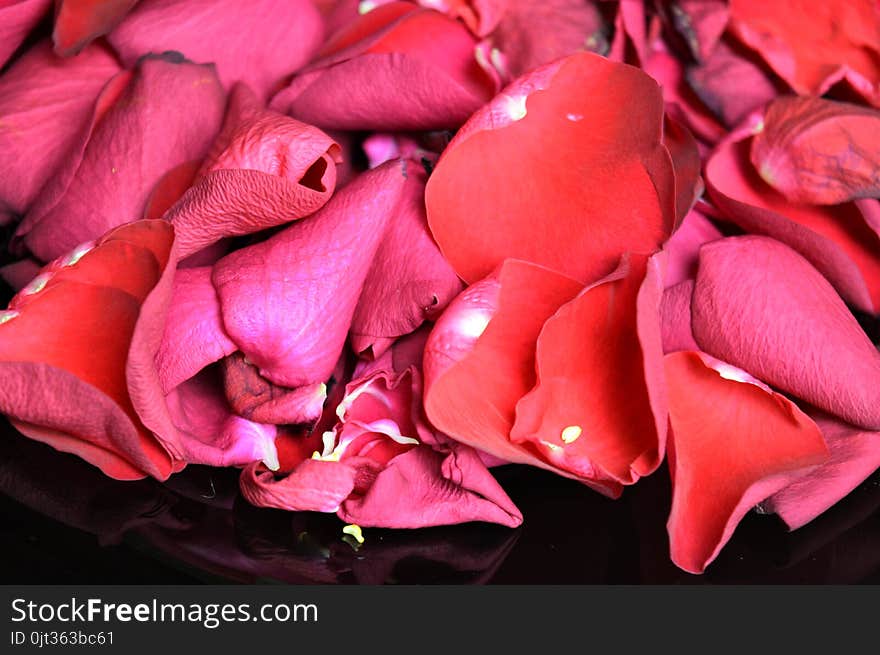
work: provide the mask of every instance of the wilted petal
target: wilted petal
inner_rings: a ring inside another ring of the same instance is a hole
[[[119,66],[110,52],[99,46],[88,47],[76,58],[62,59],[54,54],[48,42],[42,42],[23,55],[0,78],[0,213],[24,214],[34,201],[39,191],[80,138],[80,133],[88,127],[97,97],[107,81],[119,71]]]
[[[56,0],[55,22],[53,36],[56,52],[62,56],[75,55],[94,39],[108,33],[139,0]]]
[[[125,88],[117,86],[125,81],[120,75],[115,79],[98,104],[98,112],[107,112],[95,123],[81,156],[69,156],[44,189],[17,233],[38,258],[50,260],[81,242],[98,237],[109,228],[139,218],[154,186],[166,172],[182,163],[203,157],[220,125],[224,100],[222,90],[211,68],[190,64],[175,55],[144,57]]]
[[[341,190],[316,214],[287,228],[264,242],[230,253],[215,265],[213,279],[220,298],[224,324],[229,335],[264,377],[277,384],[293,388],[327,380],[341,353],[361,291],[387,223],[400,201],[406,179],[400,162],[390,162],[361,175]]]
[[[674,0],[665,7],[668,18],[688,48],[692,57],[697,61],[704,61],[711,56],[723,33],[727,24],[729,13],[727,0]]]
[[[651,78],[636,69],[587,53],[565,58],[514,83],[470,119],[442,155],[427,185],[426,198],[429,224],[441,250],[461,277],[470,283],[485,277],[505,258],[522,259],[549,267],[588,284],[611,272],[625,251],[648,253],[655,251],[671,230],[674,218],[674,184],[672,164],[662,140],[663,102],[659,88]],[[623,104],[629,108],[625,115],[618,110]]]
[[[761,129],[760,116],[754,115],[717,147],[706,163],[705,178],[710,196],[725,218],[735,223],[748,232],[767,235],[792,247],[809,260],[835,287],[848,302],[867,313],[880,307],[880,238],[866,223],[858,206],[853,203],[824,207],[791,203],[763,181],[749,160],[751,137]]]
[[[796,478],[793,482],[771,497],[763,506],[768,511],[778,514],[791,530],[799,528],[813,520],[847,495],[880,467],[880,439],[878,433],[861,430],[828,416],[818,413],[812,417],[821,430],[830,450],[830,458],[819,466]]]
[[[828,0],[818,3],[808,0],[789,0],[783,3],[760,0],[732,0],[730,6],[732,32],[744,43],[760,54],[781,78],[786,80],[797,93],[803,95],[822,95],[836,82],[844,78],[871,103],[880,104],[880,10],[873,0]]]
[[[880,428],[880,355],[833,288],[805,259],[783,244],[765,237],[748,236],[724,239],[702,246],[692,305],[694,337],[703,351],[746,370],[770,384],[856,425],[873,429]]]
[[[522,515],[485,467],[474,450],[466,446],[458,445],[445,455],[426,446],[414,448],[393,458],[378,475],[364,495],[356,495],[343,502],[338,514],[343,520],[365,526],[376,526],[394,528],[413,528],[481,521],[516,527],[522,522]]]
[[[694,352],[680,352],[666,356],[671,431],[669,458],[673,487],[673,500],[668,525],[672,561],[688,572],[699,573],[715,558],[747,511],[782,488],[791,472],[819,463],[827,457],[827,450],[818,427],[790,401],[733,367]]]
[[[321,44],[324,32],[321,18],[313,3],[308,0],[141,0],[138,5],[107,37],[126,65],[130,66],[146,53],[153,52],[178,51],[195,63],[214,63],[220,80],[228,90],[235,82],[244,81],[265,99],[282,79],[308,62]]]
[[[784,97],[772,102],[764,112],[763,128],[751,141],[751,160],[763,180],[792,202],[826,205],[842,203],[859,198],[880,197],[880,112],[856,105],[815,98]]]
[[[474,55],[476,41],[462,24],[436,11],[419,8],[409,3],[394,2],[372,10],[338,32],[323,46],[319,59],[292,80],[291,84],[273,98],[272,108],[321,127],[341,129],[410,130],[457,128],[495,92],[494,80],[479,65]]]
[[[287,476],[279,479],[270,471],[260,464],[252,464],[245,468],[240,479],[240,487],[242,494],[247,501],[256,506],[298,511],[336,512],[341,503],[353,492],[357,472],[355,468],[341,463],[307,459],[300,464]]]
[[[181,256],[185,257],[206,247],[224,237],[248,234],[307,216],[323,206],[331,196],[336,186],[336,166],[340,150],[330,137],[318,129],[264,108],[248,87],[237,85],[231,95],[223,127],[196,177],[195,183],[167,213],[164,218],[174,223],[178,236]]]
[[[413,161],[403,161],[407,177],[400,202],[390,218],[366,281],[352,321],[352,343],[356,352],[361,353],[368,350],[372,356],[379,356],[395,338],[412,332],[427,319],[438,316],[462,288],[461,282],[440,252],[428,230],[424,206],[424,188],[426,176],[423,166]]]

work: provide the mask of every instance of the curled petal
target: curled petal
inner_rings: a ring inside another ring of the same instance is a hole
[[[662,140],[663,103],[659,88],[651,78],[634,68],[586,53],[575,55],[535,71],[510,86],[468,121],[441,157],[427,184],[426,197],[429,224],[441,250],[461,277],[470,283],[487,276],[504,258],[518,258],[551,268],[588,284],[613,270],[623,252],[652,253],[672,230],[675,206],[672,162]],[[618,109],[623,103],[630,109],[626,122]]]
[[[279,479],[263,465],[255,462],[245,468],[240,479],[240,488],[243,496],[251,504],[260,507],[268,507],[296,511],[335,512],[354,489],[357,468],[340,463],[308,459],[299,464],[288,476]]]
[[[649,270],[648,258],[635,256],[626,259],[614,273],[585,289],[574,299],[562,306],[544,325],[538,338],[536,359],[538,378],[536,387],[516,403],[516,420],[511,433],[512,442],[529,446],[554,465],[587,479],[609,480],[621,484],[632,484],[657,468],[664,452],[667,419],[663,388],[664,382],[658,312],[659,306],[660,276],[652,264],[647,285],[653,287],[653,300],[639,304],[639,292]]]
[[[792,202],[827,205],[842,203],[859,198],[880,197],[880,112],[856,105],[815,98],[784,97],[772,102],[764,113],[763,129],[756,134],[751,143],[751,160],[762,179]]]
[[[845,300],[863,311],[872,312],[880,305],[880,239],[867,223],[858,205],[854,203],[822,207],[789,202],[762,179],[749,160],[751,139],[761,128],[761,116],[753,115],[718,146],[706,163],[705,176],[710,196],[725,218],[748,232],[766,235],[786,244],[808,259],[835,287]]]
[[[678,352],[666,356],[671,430],[669,460],[673,486],[673,500],[668,525],[672,561],[688,572],[699,573],[715,558],[747,511],[786,485],[790,474],[822,462],[827,456],[827,449],[817,426],[790,401],[750,378],[744,372],[695,352]]]
[[[692,305],[692,323],[695,339],[703,351],[748,371],[766,382],[856,425],[873,429],[880,429],[880,355],[830,284],[802,257],[786,246],[767,237],[748,236],[724,239],[702,246]]]
[[[3,68],[10,57],[23,42],[27,36],[47,13],[51,5],[51,0],[11,0],[0,5],[0,68]]]

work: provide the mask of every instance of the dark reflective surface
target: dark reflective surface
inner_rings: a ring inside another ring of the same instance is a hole
[[[609,501],[579,484],[533,469],[510,465],[495,472],[525,516],[525,524],[517,531],[480,523],[415,531],[365,529],[366,542],[358,548],[343,540],[342,523],[334,516],[252,508],[237,495],[237,471],[191,467],[164,484],[148,480],[117,483],[86,463],[21,437],[4,420],[0,440],[0,510],[2,517],[0,580],[6,583],[143,583],[253,582],[375,584],[585,583],[589,584],[880,583],[880,478],[877,474],[826,515],[796,533],[788,533],[775,517],[750,514],[721,555],[704,576],[692,576],[677,569],[669,560],[664,526],[670,499],[665,470],[639,483],[617,501]]]

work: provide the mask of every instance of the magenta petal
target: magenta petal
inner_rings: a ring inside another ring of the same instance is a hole
[[[826,415],[813,415],[814,420],[822,432],[830,451],[829,460],[798,477],[789,485],[762,504],[765,509],[775,513],[793,530],[805,525],[843,498],[880,467],[880,434],[858,429]]]
[[[0,276],[16,293],[24,287],[38,275],[43,265],[30,258],[17,261],[0,267]]]
[[[107,81],[119,71],[119,66],[110,52],[99,46],[88,47],[75,58],[63,59],[55,55],[50,42],[44,41],[31,49],[13,64],[0,78],[0,199],[0,213],[24,214],[35,200],[39,191],[78,140],[82,129],[88,125],[97,97]]]
[[[265,98],[282,78],[307,63],[321,43],[323,32],[321,17],[313,3],[307,0],[142,0],[107,38],[128,67],[148,52],[177,51],[196,63],[215,63],[219,79],[228,90],[236,81],[244,81]]]
[[[23,42],[32,29],[34,29],[52,5],[51,0],[7,0],[0,5],[0,70],[9,58]]]
[[[240,487],[243,497],[254,506],[299,511],[335,512],[354,489],[356,469],[344,463],[307,459],[299,464],[287,477],[276,479],[273,473],[256,463],[249,466],[243,471],[240,480]]]
[[[663,349],[665,354],[678,351],[695,351],[699,349],[694,339],[691,326],[691,304],[694,286],[694,280],[684,280],[678,284],[668,288],[664,291],[660,309],[660,314]]]
[[[488,471],[473,448],[456,444],[451,452],[445,455],[425,446],[416,447],[394,458],[378,475],[364,496],[354,496],[343,502],[337,514],[344,520],[364,526],[398,528],[413,528],[454,524],[472,521],[486,521],[516,528],[522,521],[522,515]]]
[[[114,226],[140,218],[153,188],[166,172],[179,165],[204,156],[220,125],[224,100],[223,92],[211,67],[191,64],[174,54],[142,58],[129,83],[120,91],[117,99],[95,125],[81,155],[68,157],[44,189],[17,233],[38,258],[48,260],[68,251],[79,243],[96,238]],[[111,87],[124,82],[124,77],[111,81]]]
[[[747,236],[725,239],[705,245],[701,250],[692,306],[692,323],[695,339],[703,351],[747,371],[761,380],[858,426],[873,429],[880,429],[880,355],[830,284],[801,256],[783,244],[765,237]]]
[[[428,230],[424,201],[424,188],[426,177],[422,166],[412,161],[405,161],[407,176],[401,200],[394,215],[390,217],[388,226],[364,285],[352,322],[352,339],[359,353],[369,348],[373,356],[379,356],[396,337],[413,332],[427,319],[437,316],[461,290],[462,284],[452,268],[440,252]]]
[[[399,202],[406,179],[404,170],[399,162],[390,162],[358,177],[341,190],[317,214],[294,224],[267,240],[227,255],[215,265],[213,279],[220,298],[223,320],[228,334],[264,377],[277,384],[293,387],[324,381],[329,377],[342,350],[361,291],[387,223]]]
[[[163,391],[167,393],[209,365],[236,351],[236,347],[224,331],[220,314],[220,307],[216,292],[211,282],[211,267],[178,269],[174,282],[173,293],[170,303],[161,345],[156,356],[156,362]]]
[[[700,247],[704,244],[721,238],[722,234],[700,209],[694,208],[687,214],[682,223],[664,245],[663,250],[667,254],[664,287],[669,288],[694,277],[696,273]]]
[[[726,0],[675,0],[671,5],[669,13],[674,27],[690,50],[694,59],[698,61],[706,60],[714,50],[726,27],[729,13]]]
[[[276,426],[253,422],[233,414],[226,403],[216,370],[208,369],[180,385],[167,396],[166,400],[172,420],[177,430],[176,437],[182,458],[186,463],[216,466],[228,466],[245,465],[253,462],[264,461],[276,466],[278,457],[274,445]]]

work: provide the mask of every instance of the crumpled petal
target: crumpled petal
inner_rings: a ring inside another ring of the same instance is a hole
[[[75,149],[51,178],[16,233],[39,259],[48,260],[87,240],[96,238],[114,226],[140,218],[152,188],[167,171],[182,163],[203,157],[220,125],[224,101],[223,92],[210,66],[199,66],[186,62],[175,55],[168,54],[143,58],[127,84],[124,73],[114,79],[99,101],[97,114],[80,150]]]
[[[214,243],[223,237],[245,235],[310,215],[326,203],[336,187],[336,166],[340,150],[330,137],[318,129],[266,109],[245,85],[236,85],[231,94],[223,128],[202,165],[194,184],[163,217],[176,225],[181,256],[186,257]]]
[[[388,218],[393,215],[401,198],[406,180],[401,162],[390,162],[359,176],[341,190],[316,214],[287,228],[265,241],[234,252],[221,259],[214,267],[213,281],[219,295],[224,325],[231,338],[265,378],[277,384],[293,388],[327,380],[340,354],[364,283],[383,235]]]
[[[27,36],[47,13],[51,4],[51,0],[8,0],[0,6],[0,70],[23,42]]]
[[[669,460],[673,486],[673,498],[668,527],[672,560],[681,568],[692,573],[701,573],[731,537],[736,526],[749,509],[786,485],[790,473],[819,463],[827,457],[827,449],[818,426],[790,401],[733,367],[695,352],[678,352],[666,356],[671,430]]]
[[[483,464],[475,450],[466,446],[457,447],[445,454],[423,446],[414,448],[393,458],[378,475],[366,493],[344,501],[338,513],[342,520],[360,525],[399,528],[414,528],[455,524],[472,521],[483,521],[514,527],[522,523],[522,516]]]
[[[880,102],[880,9],[873,0],[828,0],[818,3],[808,0],[789,0],[785,2],[766,2],[762,0],[730,0],[730,29],[741,41],[760,54],[774,70],[781,77],[800,95],[822,95],[836,82],[845,79],[864,97],[876,107]]]
[[[543,265],[588,284],[612,271],[623,252],[652,253],[671,231],[675,207],[673,170],[669,154],[662,142],[663,102],[659,87],[651,78],[636,69],[583,52],[533,72],[514,83],[470,119],[442,155],[427,184],[426,197],[429,225],[441,250],[463,280],[473,283],[489,274],[504,258],[517,258]],[[618,110],[624,103],[629,109],[625,114]]]
[[[219,300],[211,281],[211,267],[178,269],[174,279],[172,296],[167,314],[162,342],[156,357],[156,364],[163,391],[167,393],[211,364],[238,350],[224,331],[220,314]]]
[[[155,437],[140,424],[127,390],[126,365],[132,335],[143,302],[165,267],[174,231],[167,224],[153,221],[130,224],[107,234],[97,243],[75,251],[44,268],[42,273],[13,299],[10,309],[0,313],[0,411],[8,415],[25,434],[65,452],[72,452],[100,468],[112,478],[133,479],[150,475],[159,479],[167,478],[173,467],[172,459]]]
[[[94,46],[86,49],[75,58],[61,59],[54,54],[49,43],[45,41],[33,47],[0,77],[0,214],[24,214],[35,200],[39,191],[78,140],[81,130],[88,124],[98,95],[108,80],[121,70],[112,54],[102,47]]]
[[[866,223],[859,206],[854,203],[824,207],[791,203],[763,181],[749,160],[751,138],[761,130],[762,117],[756,113],[719,144],[706,163],[705,178],[710,196],[725,218],[749,232],[767,235],[792,247],[809,260],[834,286],[847,302],[864,311],[873,313],[880,305],[880,238]]]
[[[693,59],[698,62],[707,60],[713,53],[727,25],[729,14],[728,0],[674,0],[665,4],[661,9],[665,9],[668,19],[684,43]]]
[[[260,375],[256,367],[248,362],[241,353],[236,353],[224,359],[222,364],[224,379],[225,397],[236,414],[252,421],[277,425],[314,425],[321,416],[324,403],[327,397],[327,385],[322,382],[293,389],[275,385]]]
[[[427,319],[438,316],[454,297],[461,291],[462,285],[452,268],[441,254],[428,230],[424,206],[425,171],[421,164],[406,160],[401,164],[406,167],[406,180],[396,212],[391,217],[368,274],[352,320],[351,335],[353,348],[358,354],[367,351],[373,356],[380,356],[395,338],[413,332]]]
[[[783,244],[765,237],[745,236],[724,239],[705,245],[701,249],[692,305],[692,325],[696,341],[704,352],[748,371],[767,383],[858,426],[873,429],[880,429],[880,354],[832,287],[805,259]]]
[[[764,181],[785,196],[789,202],[826,205],[842,203],[859,198],[880,197],[880,112],[856,105],[817,98],[783,97],[773,102],[765,109],[763,128],[751,141],[751,161]]]
[[[355,467],[335,462],[306,459],[284,478],[276,479],[274,474],[259,463],[254,463],[246,467],[242,473],[240,485],[242,496],[251,504],[260,507],[270,507],[292,511],[304,511],[335,512],[353,490],[357,471]]]
[[[140,0],[137,7],[109,34],[108,40],[120,55],[124,64],[130,66],[146,53],[153,52],[178,51],[195,63],[214,63],[220,81],[229,90],[236,81],[246,82],[262,98],[269,97],[282,79],[308,62],[322,43],[323,27],[320,15],[310,0]]]
[[[880,467],[880,436],[875,432],[861,430],[824,414],[815,411],[812,417],[822,432],[830,452],[830,458],[804,475],[799,476],[787,486],[762,503],[764,510],[777,514],[792,531],[808,523],[846,496]]]
[[[139,0],[56,0],[55,24],[53,34],[55,49],[60,56],[72,56],[78,53],[94,39],[108,33],[128,13]]]
[[[576,0],[552,0],[541,2],[529,0],[508,0],[506,9],[490,38],[492,45],[497,48],[503,58],[503,74],[509,79],[519,77],[534,69],[560,58],[585,49],[604,55],[608,52],[610,26],[606,25],[599,10],[593,3]]]
[[[293,78],[289,86],[276,95],[271,104],[272,108],[319,127],[340,129],[403,130],[452,129],[459,127],[469,115],[490,98],[496,89],[492,78],[478,63],[473,52],[477,42],[462,24],[436,11],[420,8],[409,3],[395,2],[378,7],[365,14],[336,34],[325,44],[316,61]]]
[[[583,290],[577,297],[561,307],[543,326],[537,340],[537,385],[516,404],[516,420],[510,435],[512,441],[531,448],[554,465],[587,479],[609,480],[621,484],[632,484],[658,467],[664,454],[667,419],[663,388],[662,348],[659,327],[660,274],[644,255],[625,258],[615,272]],[[655,288],[653,305],[639,302],[639,292],[649,271]]]

